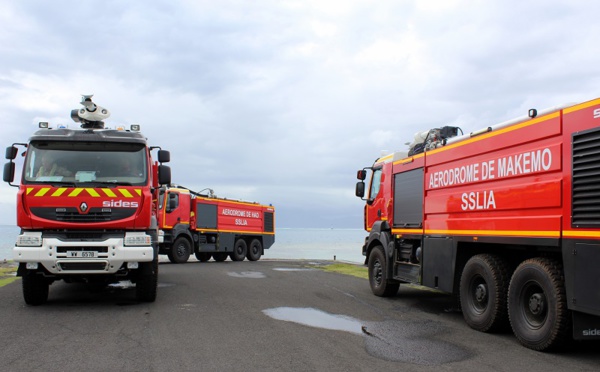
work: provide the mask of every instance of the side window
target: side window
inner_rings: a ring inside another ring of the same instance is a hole
[[[161,190],[159,194],[158,206],[159,210],[163,208],[163,207],[165,192],[164,190]]]
[[[376,169],[373,171],[373,175],[371,181],[371,185],[369,195],[369,199],[373,199],[376,197],[380,190],[382,171],[381,167],[380,169]]]
[[[179,193],[173,192],[171,193],[169,193],[167,209],[167,212],[171,212],[175,210],[179,205]]]

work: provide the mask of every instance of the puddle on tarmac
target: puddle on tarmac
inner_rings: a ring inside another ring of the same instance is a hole
[[[274,271],[314,271],[317,269],[307,268],[273,268]]]
[[[274,319],[293,322],[313,327],[334,330],[346,331],[357,334],[362,334],[361,326],[361,322],[353,318],[341,315],[334,315],[312,308],[302,308],[281,307],[263,310],[264,313]]]
[[[261,272],[249,271],[245,271],[247,272],[229,272],[227,273],[229,276],[241,278],[249,278],[253,279],[266,278],[265,274]]]
[[[130,288],[134,288],[136,287],[135,283],[133,283],[129,280],[124,280],[126,281],[122,281],[115,283],[108,284],[107,288],[108,287],[111,288],[126,289]],[[158,282],[157,287],[167,287],[172,286],[175,284],[169,283],[159,283]]]
[[[108,285],[108,287],[113,288],[117,288],[124,289],[136,287],[134,286],[136,285],[129,280],[124,280],[126,281],[120,281],[116,283],[112,283]]]
[[[464,360],[471,357],[471,353],[465,349],[447,341],[437,339],[437,335],[447,332],[447,328],[439,322],[431,321],[398,321],[364,322],[348,316],[331,314],[312,308],[279,307],[263,310],[265,314],[274,319],[292,322],[313,327],[334,330],[339,330],[364,335],[365,345],[366,350],[370,355],[384,360],[431,366]]]
[[[364,330],[366,336],[365,343],[367,352],[371,355],[385,360],[431,366],[460,361],[471,357],[471,353],[464,348],[444,340],[438,339],[437,335],[447,332],[447,328],[443,324],[433,321],[386,321],[382,322],[366,322]]]

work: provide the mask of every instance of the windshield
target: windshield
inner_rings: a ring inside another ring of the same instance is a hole
[[[61,142],[33,142],[28,148],[23,177],[23,183],[27,184],[38,183],[61,183],[72,184],[89,183],[96,184],[145,185],[147,181],[146,149],[144,145],[127,143]]]

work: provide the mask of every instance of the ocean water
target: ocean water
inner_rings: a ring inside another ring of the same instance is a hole
[[[275,243],[270,249],[265,250],[264,259],[315,259],[334,260],[357,263],[364,263],[364,258],[362,254],[362,245],[367,234],[363,229],[320,229],[278,228],[276,232]],[[12,259],[12,248],[19,233],[19,228],[14,226],[0,226],[0,260]]]

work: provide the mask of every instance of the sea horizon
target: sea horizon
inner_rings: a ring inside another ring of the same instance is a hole
[[[355,263],[363,263],[362,248],[367,233],[361,228],[317,227],[276,227],[275,242],[271,248],[266,250],[263,259],[297,259],[332,260]],[[16,225],[0,225],[0,260],[11,260],[13,247],[20,230]]]

